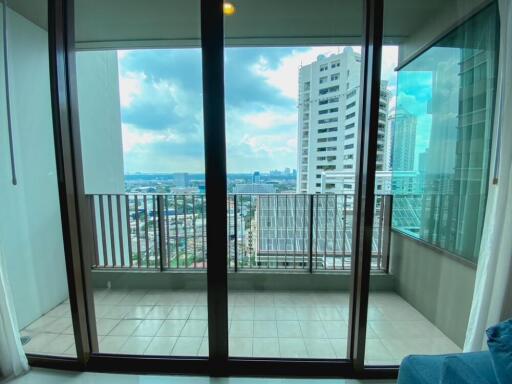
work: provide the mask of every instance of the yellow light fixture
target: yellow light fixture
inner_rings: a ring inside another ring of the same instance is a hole
[[[229,16],[235,14],[236,10],[235,5],[229,2],[224,2],[223,5],[223,11],[224,15]]]

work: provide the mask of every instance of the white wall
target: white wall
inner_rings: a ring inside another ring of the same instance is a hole
[[[95,194],[124,193],[124,172],[119,87],[117,51],[86,51],[77,53],[76,59],[77,65],[77,77],[79,112],[84,179],[86,193]]]
[[[117,51],[83,51],[76,54],[79,116],[85,190],[86,194],[123,194],[125,190],[124,185],[124,173],[119,83]],[[103,261],[102,237],[100,220],[99,201],[96,197],[96,224],[99,259]],[[113,199],[115,251],[120,261],[119,229],[118,224],[116,203]],[[105,235],[107,244],[110,244],[109,216],[106,199],[104,199],[104,218],[107,228]],[[123,232],[125,234],[127,224],[125,207],[123,202],[121,209]],[[112,266],[113,258],[110,246],[107,246],[107,261]],[[127,239],[123,237],[124,249],[128,249]]]
[[[18,176],[18,186],[12,186],[9,158],[6,117],[5,87],[3,75],[3,63],[0,69],[0,194],[0,252],[11,286],[20,329],[67,298],[67,288],[54,153],[52,120],[51,113],[47,33],[14,12],[8,11],[10,76],[15,158]]]

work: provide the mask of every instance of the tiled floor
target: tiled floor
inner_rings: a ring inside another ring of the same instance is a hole
[[[348,319],[348,293],[316,292],[300,292],[236,291],[229,294],[229,350],[231,356],[258,357],[346,358]],[[133,290],[105,290],[95,291],[95,304],[100,352],[133,354],[203,356],[208,355],[207,309],[205,292],[195,291]],[[370,297],[366,361],[370,364],[398,364],[404,356],[413,353],[426,354],[460,352],[458,347],[417,311],[399,296],[393,293],[372,293]],[[32,338],[25,346],[26,352],[66,355],[75,355],[72,333],[69,305],[64,302],[24,329],[21,334]]]

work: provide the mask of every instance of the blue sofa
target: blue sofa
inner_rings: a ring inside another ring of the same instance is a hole
[[[412,355],[404,358],[400,366],[398,384],[431,384],[450,383],[464,384],[468,383],[489,384],[498,384],[492,363],[490,351],[458,354],[424,356],[422,355]]]
[[[414,355],[408,356],[402,361],[399,372],[398,384],[512,384],[512,318],[487,329],[487,343],[489,351],[432,356]]]

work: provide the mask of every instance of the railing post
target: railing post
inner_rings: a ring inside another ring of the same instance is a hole
[[[389,271],[389,261],[390,245],[390,241],[392,222],[392,211],[393,195],[387,195],[383,197],[384,208],[383,217],[383,227],[382,234],[383,238],[382,247],[382,268],[387,274]]]
[[[108,214],[109,216],[109,229],[110,243],[111,255],[112,263],[112,267],[117,267],[117,263],[115,245],[114,219],[113,217],[112,196],[113,195],[107,195]]]
[[[237,244],[238,246],[237,231],[237,196],[235,193],[233,196],[234,217],[234,267],[234,271],[237,272],[238,270],[238,249]]]
[[[308,239],[309,241],[308,246],[309,268],[309,272],[312,273],[313,271],[313,216],[313,207],[314,195],[312,194],[310,195],[309,196],[309,225],[308,229],[309,231],[309,235]]]
[[[95,195],[88,195],[86,197],[89,202],[89,204],[91,215],[91,222],[93,238],[93,253],[91,263],[91,268],[98,267],[99,263],[99,253],[98,244],[97,231],[96,214]]]
[[[380,203],[378,195],[375,198],[375,215],[378,211],[377,243],[376,266],[378,270],[383,270],[383,247],[384,225],[384,211],[386,208],[386,202],[384,201],[385,197],[384,195],[380,195]],[[372,254],[372,261],[373,259],[373,252]]]
[[[125,255],[124,248],[123,231],[122,220],[121,199],[121,195],[116,195],[116,201],[117,221],[118,231],[119,243],[120,263],[122,268],[126,267],[125,266]]]
[[[100,226],[101,230],[102,242],[102,255],[103,263],[102,267],[107,267],[108,265],[107,245],[106,238],[105,218],[104,209],[104,195],[98,195],[99,203]]]
[[[158,195],[157,198],[158,220],[158,228],[159,250],[159,257],[160,271],[164,271],[165,267],[166,243],[165,229],[165,225],[164,206],[165,208],[164,201],[164,195]]]

